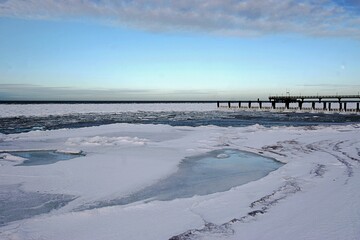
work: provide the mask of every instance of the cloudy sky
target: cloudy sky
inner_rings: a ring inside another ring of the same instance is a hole
[[[203,100],[265,98],[270,94],[349,94],[357,94],[360,90],[360,0],[201,0],[12,0],[0,0],[0,100]]]

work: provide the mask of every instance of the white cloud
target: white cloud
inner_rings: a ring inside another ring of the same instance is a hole
[[[360,15],[329,0],[305,0],[299,1],[291,0],[180,0],[50,0],[0,0],[0,16],[37,19],[77,19],[85,17],[95,18],[101,21],[128,27],[133,27],[151,31],[191,31],[242,36],[248,36],[283,33],[295,33],[314,36],[340,36],[360,38]]]

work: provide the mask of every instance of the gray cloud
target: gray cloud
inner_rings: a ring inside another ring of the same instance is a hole
[[[66,87],[50,87],[28,84],[0,84],[0,100],[119,100],[136,99],[136,97],[141,96],[145,98],[149,97],[156,92],[151,90],[143,89],[85,89],[81,89]]]
[[[153,0],[34,0],[0,0],[0,16],[37,19],[80,19],[84,17],[91,17],[109,24],[118,24],[122,26],[142,29],[150,31],[191,31],[225,35],[246,36],[254,36],[267,34],[288,33],[294,33],[313,36],[342,36],[360,38],[360,17],[358,13],[350,10],[340,1],[334,2],[330,0],[284,0],[280,1],[270,0]],[[355,1],[347,0],[354,6]]]
[[[28,84],[0,84],[0,101],[3,100],[81,100],[85,101],[88,100],[118,100],[123,101],[131,100],[129,101],[137,100],[142,101],[151,100],[210,100],[217,99],[218,91],[210,90],[211,91],[201,90],[167,90],[145,89],[83,89],[67,87],[51,87]]]

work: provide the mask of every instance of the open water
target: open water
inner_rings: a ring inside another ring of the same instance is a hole
[[[173,126],[194,126],[212,125],[224,127],[232,126],[237,127],[247,126],[257,124],[267,127],[276,126],[308,126],[338,124],[360,123],[360,114],[344,114],[334,113],[330,114],[320,113],[290,113],[272,112],[230,111],[218,110],[216,111],[165,111],[161,112],[149,111],[111,113],[91,113],[77,114],[37,116],[0,117],[0,133],[6,134],[26,132],[37,130],[49,130],[65,128],[77,128],[95,126],[117,123],[148,124],[165,124]]]

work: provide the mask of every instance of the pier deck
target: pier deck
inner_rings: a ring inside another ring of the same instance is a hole
[[[348,112],[360,112],[360,95],[328,95],[326,96],[270,96],[268,100],[260,100],[254,101],[250,100],[234,101],[217,101],[217,107],[237,108],[246,109],[273,110],[313,111]]]

